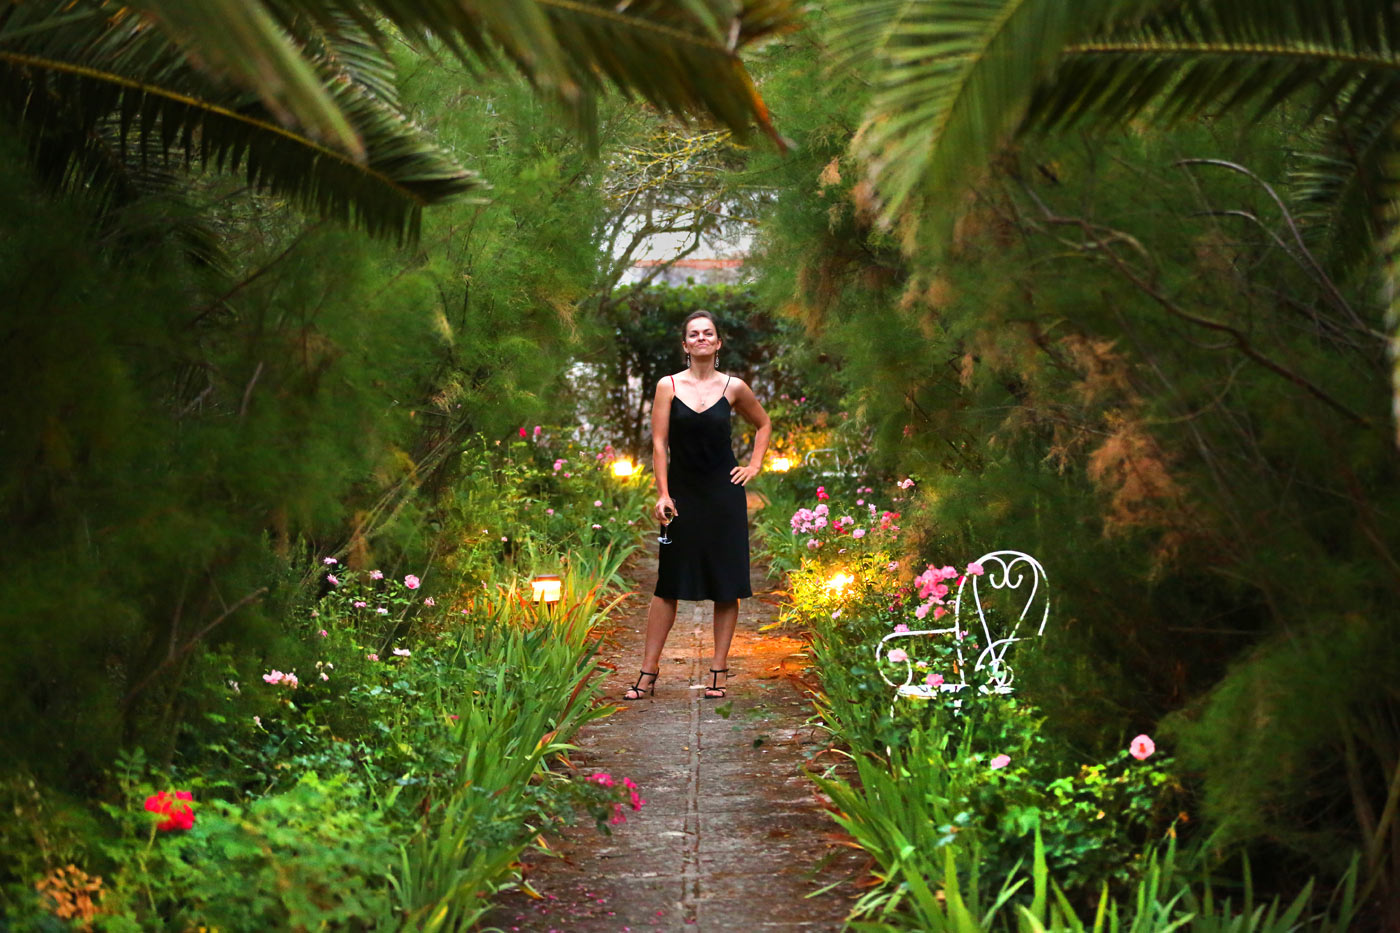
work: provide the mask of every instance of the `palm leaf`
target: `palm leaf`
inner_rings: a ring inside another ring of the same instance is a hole
[[[1060,67],[1040,88],[1029,110],[1028,125],[1049,129],[1083,120],[1119,124],[1153,109],[1169,120],[1210,110],[1220,112],[1249,105],[1262,114],[1305,92],[1314,95],[1310,116],[1321,116],[1340,98],[1348,101],[1343,119],[1357,123],[1393,99],[1400,72],[1400,14],[1393,5],[1375,0],[1340,0],[1323,4],[1304,0],[1193,0],[1176,4],[1134,25],[1065,46]]]
[[[1087,0],[1075,4],[1058,0],[836,0],[829,23],[833,44],[849,59],[871,62],[875,88],[856,151],[866,159],[890,221],[908,208],[915,193],[927,187],[944,194],[966,179],[971,168],[985,165],[990,154],[1019,124],[1036,85],[1051,74],[1065,45],[1094,34],[1113,18],[1135,11],[1141,5],[1131,0]]]
[[[0,107],[25,130],[41,167],[60,175],[81,164],[87,171],[104,162],[91,151],[103,128],[112,128],[122,148],[132,139],[141,161],[177,158],[244,172],[250,184],[293,199],[325,215],[359,224],[376,233],[414,233],[422,207],[480,187],[480,181],[427,141],[423,133],[348,74],[318,66],[330,100],[363,144],[362,158],[283,126],[253,98],[217,83],[191,68],[181,51],[136,17],[65,19],[62,23],[45,22],[40,4],[25,3],[0,13]]]
[[[1393,148],[1392,128],[1400,121],[1400,97],[1392,102],[1389,110],[1360,125],[1353,125],[1334,116],[1321,120],[1315,148],[1298,154],[1289,178],[1295,199],[1300,203],[1299,220],[1313,248],[1323,253],[1328,266],[1343,276],[1374,263],[1376,245],[1386,219],[1382,211],[1392,175],[1388,162]]]
[[[790,0],[639,0],[623,4],[601,0],[217,0],[214,4],[189,5],[188,0],[136,0],[131,4],[151,16],[215,72],[258,94],[274,113],[289,113],[315,137],[331,139],[324,103],[308,75],[287,63],[287,33],[303,33],[307,20],[332,33],[347,19],[377,38],[387,21],[418,45],[440,42],[470,65],[489,64],[504,56],[536,86],[572,104],[583,123],[592,115],[594,94],[608,83],[674,114],[704,113],[742,134],[755,123],[771,133],[766,111],[738,57],[738,49],[775,31],[795,27],[797,17]]]
[[[298,125],[307,137],[325,142],[358,158],[363,156],[362,142],[299,47],[262,3],[245,0],[202,0],[197,4],[182,0],[141,0],[131,5],[159,25],[188,54],[199,60],[207,71],[237,86],[255,90],[277,123]]]

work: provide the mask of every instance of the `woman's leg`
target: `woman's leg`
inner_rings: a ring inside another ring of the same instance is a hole
[[[739,608],[739,599],[727,601],[716,601],[714,605],[714,621],[713,625],[715,646],[711,666],[712,671],[723,671],[728,669],[728,654],[736,627]],[[718,691],[724,688],[727,678],[725,674],[711,674],[710,683],[719,689],[707,689],[707,695],[722,696]]]
[[[644,651],[641,670],[658,673],[661,654],[668,636],[673,626],[677,611],[677,600],[658,597],[654,596],[649,608]],[[627,699],[639,699],[643,690],[650,689],[655,680],[655,676],[643,676],[638,683],[639,688],[629,688]]]

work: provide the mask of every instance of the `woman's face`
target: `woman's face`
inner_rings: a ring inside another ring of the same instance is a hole
[[[712,355],[720,348],[721,342],[718,338],[714,323],[709,319],[702,316],[693,320],[687,325],[683,344],[685,351],[693,356],[707,356]]]

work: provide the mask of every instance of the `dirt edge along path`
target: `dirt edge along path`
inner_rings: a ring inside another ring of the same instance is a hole
[[[712,649],[710,604],[682,602],[662,660],[656,696],[627,702],[620,695],[635,679],[656,571],[655,539],[628,567],[637,592],[627,599],[598,656],[614,669],[606,694],[620,711],[584,729],[572,760],[582,774],[604,771],[635,780],[648,804],[607,837],[583,822],[548,842],[557,858],[533,852],[526,856],[526,878],[540,899],[518,891],[506,895],[482,926],[507,931],[600,933],[604,931],[838,931],[856,893],[850,879],[865,859],[841,842],[802,769],[826,745],[825,733],[806,724],[812,708],[790,676],[805,667],[802,641],[763,628],[776,620],[780,598],[756,566],[753,573],[754,598],[743,602],[731,654],[729,692],[723,701],[702,696]]]

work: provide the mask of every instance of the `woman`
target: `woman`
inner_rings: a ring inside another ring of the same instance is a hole
[[[662,649],[675,620],[678,599],[714,601],[714,647],[706,698],[726,696],[727,656],[736,625],[740,598],[751,597],[745,484],[759,473],[771,433],[771,421],[748,385],[715,369],[722,342],[713,316],[701,310],[686,317],[682,330],[687,369],[658,381],[652,410],[653,462],[659,495],[653,512],[664,527],[656,591],[649,610],[643,664],[637,681],[623,696],[632,701],[654,692]],[[747,466],[739,466],[730,445],[730,412],[736,411],[757,428],[751,460]]]

